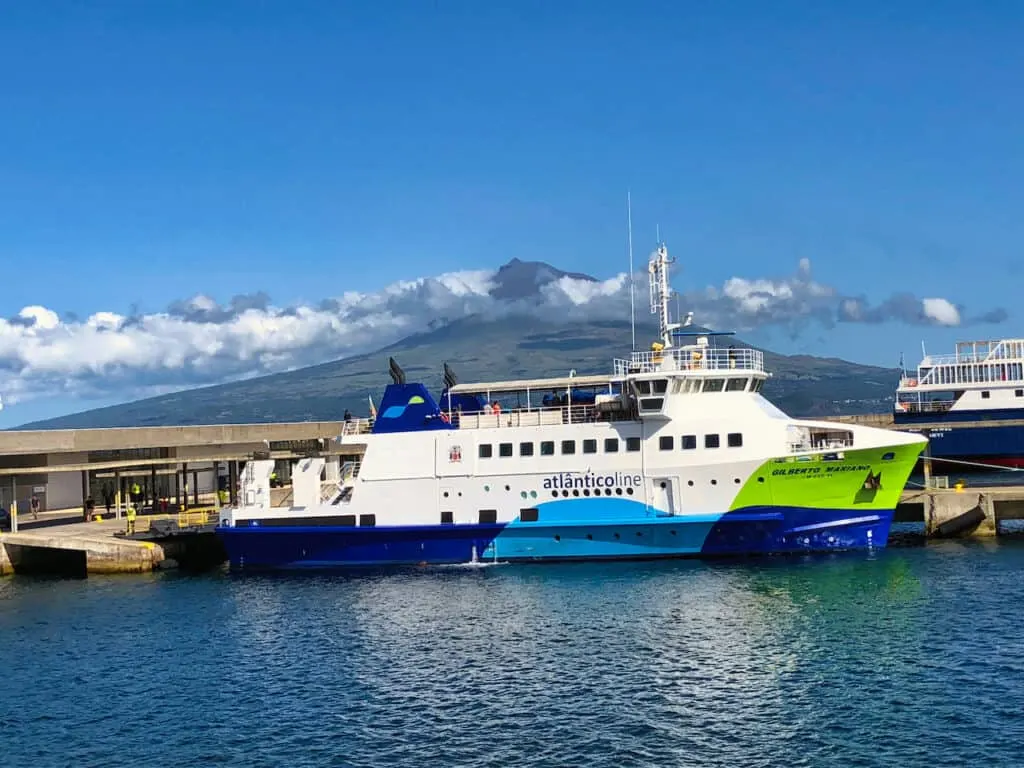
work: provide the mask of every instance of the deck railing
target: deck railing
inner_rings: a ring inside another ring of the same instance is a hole
[[[742,371],[765,372],[763,355],[761,351],[748,348],[685,348],[671,348],[660,351],[634,352],[630,359],[614,359],[614,372],[616,376],[624,376],[630,374],[670,371]]]
[[[460,429],[469,429],[511,427],[528,427],[630,420],[631,416],[626,410],[605,410],[592,405],[566,405],[495,412],[491,411],[467,413],[453,413],[451,422]]]

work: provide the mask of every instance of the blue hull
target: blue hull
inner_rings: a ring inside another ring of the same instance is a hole
[[[896,418],[895,423],[900,430],[915,431],[915,423],[948,424],[948,427],[928,429],[929,451],[932,458],[988,463],[1010,466],[1024,466],[1024,426],[959,427],[957,422],[991,420],[990,415],[981,416],[981,412],[976,411],[953,414],[945,414],[940,418],[934,416],[926,420],[904,416]],[[1021,419],[1023,414],[1020,410],[995,412],[1002,419]],[[961,467],[950,466],[945,468],[937,467],[935,471],[939,473],[964,471]]]
[[[255,527],[217,528],[233,569],[301,569],[375,565],[458,564],[474,560],[505,562],[636,559],[760,555],[816,552],[885,547],[892,518],[892,510],[833,510],[771,507],[746,509],[719,515],[666,517],[597,522],[531,523],[389,527]]]

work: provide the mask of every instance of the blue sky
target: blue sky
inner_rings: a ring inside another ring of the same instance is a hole
[[[234,295],[267,292],[275,305],[312,304],[347,291],[373,292],[394,281],[499,265],[515,256],[606,277],[625,269],[624,195],[631,187],[638,259],[648,252],[657,223],[684,268],[675,283],[681,289],[793,274],[801,257],[811,259],[814,279],[877,303],[900,290],[962,304],[970,317],[1004,306],[1011,315],[1003,324],[938,329],[895,322],[788,330],[767,328],[755,337],[781,351],[836,355],[865,362],[895,364],[902,349],[915,359],[922,338],[938,349],[966,337],[1020,335],[1017,307],[1024,219],[1017,213],[1024,177],[1021,133],[1024,7],[1008,3],[884,3],[438,2],[300,2],[0,3],[0,68],[6,72],[0,118],[0,262],[7,267],[0,317],[13,317],[27,305],[42,305],[61,315],[156,313],[199,292],[223,304]],[[69,385],[0,413],[0,426],[132,396],[125,387],[86,397]]]

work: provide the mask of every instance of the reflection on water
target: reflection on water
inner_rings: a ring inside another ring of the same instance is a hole
[[[62,765],[434,765],[737,765],[792,766],[1017,764],[1024,671],[1017,632],[1024,546],[945,542],[874,553],[791,559],[407,569],[341,575],[188,577],[176,574],[70,582],[0,581],[0,668],[5,669],[0,725],[5,764]]]

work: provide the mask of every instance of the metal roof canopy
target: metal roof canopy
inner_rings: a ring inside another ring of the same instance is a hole
[[[621,379],[607,375],[588,375],[584,376],[571,376],[551,378],[458,384],[448,390],[452,395],[461,394],[489,394],[534,391],[549,390],[553,389],[606,387]]]

